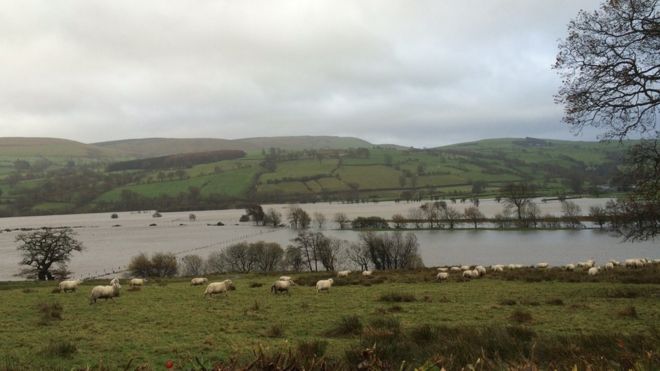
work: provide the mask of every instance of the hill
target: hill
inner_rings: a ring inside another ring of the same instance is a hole
[[[298,150],[330,148],[335,149],[343,149],[373,146],[368,142],[357,138],[326,136],[288,136],[286,137],[263,137],[236,139],[235,140],[211,138],[155,138],[133,139],[94,143],[96,146],[121,152],[136,157],[154,157],[182,153],[200,152],[220,150],[242,150],[246,152],[252,152],[270,148],[277,148],[285,150]]]
[[[124,156],[121,152],[111,148],[105,148],[90,144],[86,144],[71,140],[52,138],[14,137],[0,137],[0,157],[17,158],[31,158],[42,157],[51,159],[54,158],[78,158],[101,159],[114,158]]]
[[[0,215],[14,215],[143,209],[174,210],[210,209],[240,207],[251,202],[272,203],[331,201],[427,200],[495,197],[503,185],[512,182],[530,182],[536,185],[540,196],[559,196],[572,194],[596,196],[626,190],[627,184],[619,170],[625,151],[635,142],[611,143],[548,140],[529,138],[492,139],[427,149],[403,148],[392,146],[366,146],[368,142],[352,138],[328,137],[281,137],[277,138],[253,138],[230,141],[210,139],[143,139],[92,145],[77,144],[77,149],[99,148],[120,153],[129,158],[145,158],[144,154],[164,152],[167,143],[176,151],[198,151],[215,146],[251,148],[245,157],[223,157],[212,159],[205,155],[203,161],[190,157],[190,161],[169,161],[147,156],[148,162],[161,164],[157,166],[106,167],[108,161],[94,165],[67,167],[38,163],[31,157],[27,163],[0,162]],[[264,150],[268,146],[278,147],[275,151]],[[109,168],[121,170],[108,172]]]

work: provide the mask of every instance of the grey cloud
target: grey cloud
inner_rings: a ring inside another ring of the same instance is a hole
[[[405,145],[432,146],[458,141],[501,136],[550,136],[569,138],[573,135],[560,123],[561,108],[554,105],[552,97],[559,81],[550,67],[556,52],[556,40],[562,37],[567,23],[580,8],[594,9],[599,0],[528,1],[520,0],[446,2],[440,1],[354,1],[345,0],[307,1],[121,1],[0,1],[0,115],[0,136],[53,136],[89,141],[151,136],[198,137],[203,136],[231,138],[272,135],[354,135],[376,142],[393,142]]]

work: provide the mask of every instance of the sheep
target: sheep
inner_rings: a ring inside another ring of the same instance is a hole
[[[643,260],[641,259],[627,259],[624,261],[624,265],[625,267],[636,268],[643,267],[645,264]]]
[[[369,270],[366,270],[362,272],[362,276],[365,277],[371,277],[373,275],[373,271]]]
[[[575,264],[569,263],[564,266],[564,269],[568,271],[574,271],[576,267]]]
[[[464,272],[463,270],[462,276],[465,278],[473,278],[474,276],[474,272],[471,270],[465,270]],[[478,273],[477,271],[477,275],[478,277]]]
[[[622,264],[617,260],[611,259],[609,262],[613,264],[614,266],[618,266]]]
[[[208,282],[208,279],[204,277],[198,277],[191,279],[190,285],[193,286],[202,285]]]
[[[289,288],[294,285],[293,281],[291,280],[278,280],[274,282],[274,283],[271,287],[271,291],[273,294],[277,294],[281,292],[285,292],[290,295]]]
[[[350,270],[345,270],[337,272],[337,277],[348,277],[351,272]]]
[[[325,280],[321,280],[317,281],[316,285],[317,293],[321,292],[322,291],[327,291],[329,294],[329,290],[332,285],[334,282],[332,278]]]
[[[611,262],[609,262],[605,264],[604,268],[605,270],[609,270],[614,269],[614,264]]]
[[[543,269],[548,268],[549,264],[546,262],[539,262],[541,263],[537,263],[535,267],[541,269]]]
[[[486,270],[484,266],[479,265],[475,267],[475,270],[478,271],[480,277],[486,274]]]
[[[292,277],[288,276],[281,276],[280,275],[279,280],[288,281],[292,281]]]
[[[448,279],[449,275],[447,272],[438,272],[436,276],[436,280],[440,280],[440,281]]]
[[[446,267],[438,267],[437,270],[439,272],[447,272],[448,270],[448,268]]]
[[[450,269],[451,272],[457,272],[461,271],[461,268],[457,266],[452,266]]]
[[[459,268],[464,271],[466,270],[469,270],[470,268],[471,267],[467,265],[463,265]]]
[[[66,280],[59,283],[58,286],[60,292],[66,292],[64,293],[71,291],[75,292],[78,287],[81,283],[81,281],[79,280]]]
[[[597,275],[599,272],[599,268],[597,267],[590,267],[588,271],[588,275],[593,276]]]
[[[147,280],[142,278],[134,278],[130,280],[129,285],[131,287],[144,286]]]
[[[498,272],[502,272],[504,270],[504,266],[499,264],[492,266],[492,270]]]
[[[118,281],[120,281],[116,278],[112,280],[112,285],[108,286],[95,286],[91,291],[89,299],[90,299],[90,305],[96,303],[97,299],[106,299],[104,300],[111,299],[114,303],[114,297],[120,297],[120,290],[121,286]]]
[[[584,268],[589,268],[594,267],[595,263],[594,260],[590,259],[588,260],[583,262],[579,262],[577,263],[577,267]]]
[[[226,295],[229,290],[235,290],[235,286],[231,280],[228,279],[221,282],[214,282],[209,284],[206,289],[203,295],[204,297],[208,296],[212,297],[215,294],[222,293]]]

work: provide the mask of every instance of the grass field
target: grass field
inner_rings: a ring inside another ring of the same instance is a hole
[[[228,275],[212,279],[232,278],[237,290],[211,299],[202,298],[203,287],[190,287],[187,279],[173,279],[150,283],[139,291],[129,291],[125,284],[117,301],[88,305],[87,295],[94,283],[84,283],[77,292],[68,294],[51,293],[52,283],[0,283],[0,350],[0,369],[95,367],[102,364],[109,369],[122,368],[133,358],[132,368],[143,364],[148,369],[161,369],[167,360],[173,360],[178,370],[197,367],[193,358],[198,357],[206,365],[236,357],[252,358],[252,350],[262,347],[267,353],[279,350],[297,349],[301,343],[323,345],[323,356],[344,365],[352,361],[357,351],[373,340],[384,350],[396,343],[405,353],[386,353],[381,356],[397,366],[401,356],[413,364],[420,364],[440,348],[445,358],[454,356],[452,365],[484,358],[504,364],[577,365],[583,370],[585,364],[616,367],[634,360],[642,371],[657,366],[660,343],[660,270],[657,266],[647,269],[641,277],[652,283],[621,283],[634,281],[634,275],[614,272],[587,278],[585,272],[565,273],[528,272],[517,275],[498,274],[467,282],[454,278],[442,283],[434,282],[434,270],[377,274],[372,278],[355,277],[338,281],[329,293],[318,294],[310,284],[329,274],[294,274],[298,284],[289,295],[271,295],[269,286],[278,275]],[[61,319],[44,320],[38,307],[44,303],[61,305]],[[469,340],[477,348],[456,341],[468,333],[485,335]],[[347,321],[346,316],[355,316],[360,325],[337,325]]]

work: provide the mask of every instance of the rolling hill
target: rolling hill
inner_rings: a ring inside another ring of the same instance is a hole
[[[75,158],[106,159],[122,157],[126,154],[112,148],[105,148],[90,144],[83,143],[71,140],[54,138],[16,137],[0,137],[0,157],[20,158],[44,157],[49,159],[56,158]]]
[[[427,149],[404,148],[396,146],[376,146],[355,138],[327,137],[278,137],[231,140],[215,139],[138,139],[89,145],[71,141],[36,138],[19,142],[9,140],[4,143],[19,143],[23,146],[2,147],[2,151],[15,155],[10,161],[0,162],[0,215],[11,215],[145,209],[175,210],[238,207],[248,202],[296,202],[458,198],[495,196],[504,183],[526,181],[537,185],[540,195],[597,194],[626,188],[619,169],[624,153],[635,142],[607,143],[517,138],[491,139]],[[64,156],[91,156],[102,161],[71,165],[39,163],[37,153],[48,159]],[[245,157],[198,158],[202,150],[216,151],[237,148],[249,151]],[[160,159],[161,153],[172,152],[185,153],[187,161],[175,161],[168,165]],[[120,167],[111,164],[137,158],[146,166]],[[13,161],[22,154],[26,160],[19,168]],[[277,151],[262,151],[271,147],[281,149]]]

